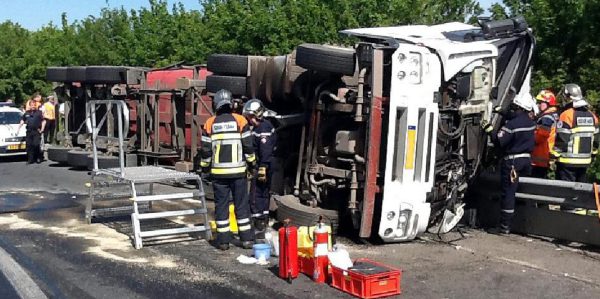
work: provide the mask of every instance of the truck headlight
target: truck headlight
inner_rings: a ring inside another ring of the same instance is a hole
[[[397,236],[406,236],[409,224],[409,220],[411,215],[411,210],[401,210],[398,217],[398,224],[397,226],[398,232]]]
[[[395,212],[391,211],[387,213],[387,220],[390,221],[395,217]]]

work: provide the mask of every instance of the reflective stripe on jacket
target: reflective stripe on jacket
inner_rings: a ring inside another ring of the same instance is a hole
[[[219,178],[235,178],[244,177],[246,172],[246,163],[255,163],[256,159],[253,147],[252,136],[247,121],[243,116],[233,113],[224,113],[210,118],[205,122],[202,138],[201,159],[200,166],[204,168],[210,167],[211,176]]]
[[[536,127],[534,121],[530,119],[528,113],[520,111],[507,116],[507,122],[498,130],[497,134],[492,134],[492,139],[502,150],[505,156],[526,153],[528,154],[532,152],[535,142],[534,132]]]
[[[252,134],[254,138],[254,149],[257,156],[258,162],[260,166],[270,167],[275,149],[276,143],[276,135],[275,130],[272,124],[269,120],[263,119],[252,130]]]
[[[556,126],[559,116],[556,107],[550,107],[544,111],[540,117],[537,120],[535,135],[535,147],[532,153],[532,165],[539,167],[549,167],[550,154],[555,142]]]
[[[558,157],[558,162],[574,166],[587,167],[592,161],[592,154],[597,147],[596,143],[600,141],[597,135],[599,133],[598,126],[598,117],[592,112],[584,108],[570,108],[561,113],[559,120],[556,126],[556,136],[555,145],[553,149],[553,154]]]

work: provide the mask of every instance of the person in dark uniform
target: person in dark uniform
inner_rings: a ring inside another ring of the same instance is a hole
[[[41,148],[41,135],[44,131],[45,127],[45,121],[42,112],[37,108],[40,106],[33,103],[26,104],[27,110],[23,115],[17,131],[18,132],[23,125],[26,125],[26,140],[27,164],[37,163],[41,163],[43,159]]]
[[[216,239],[217,247],[222,250],[228,250],[232,235],[230,231],[229,214],[229,195],[232,194],[235,208],[235,213],[242,247],[246,249],[252,248],[255,238],[254,230],[251,225],[247,188],[247,172],[253,173],[256,166],[256,158],[252,142],[252,137],[247,120],[241,115],[232,112],[232,96],[230,92],[225,90],[220,90],[214,95],[213,104],[215,115],[206,121],[202,135],[202,145],[200,153],[201,160],[200,165],[204,174],[209,174],[212,180],[215,200],[215,215],[217,235]]]
[[[276,136],[274,127],[270,121],[264,118],[264,114],[266,110],[262,102],[257,99],[252,99],[244,105],[243,114],[247,118],[252,130],[254,149],[257,155],[258,167],[257,175],[251,180],[250,200],[250,204],[254,225],[257,232],[257,238],[262,239],[269,220],[270,189],[271,177],[271,165],[276,143]]]
[[[501,180],[502,194],[500,220],[499,226],[490,230],[489,233],[505,234],[509,234],[515,209],[515,196],[518,186],[520,176],[527,176],[531,174],[531,154],[535,145],[535,139],[534,132],[536,128],[536,124],[532,119],[532,113],[534,102],[529,94],[516,97],[511,105],[511,111],[505,115],[505,123],[495,134],[491,134],[493,129],[490,124],[484,123],[484,130],[491,135],[492,140],[496,146],[498,146],[502,152],[503,156],[500,162],[501,172]]]

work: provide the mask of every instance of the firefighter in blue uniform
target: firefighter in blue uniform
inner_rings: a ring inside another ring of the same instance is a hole
[[[257,99],[252,99],[244,105],[243,113],[252,127],[252,132],[254,139],[254,150],[257,155],[258,165],[257,175],[252,180],[250,194],[250,204],[255,228],[258,234],[257,238],[264,238],[264,232],[268,224],[269,216],[270,191],[271,165],[276,143],[276,137],[275,130],[271,122],[263,118],[266,110],[262,102]]]
[[[486,133],[490,134],[495,145],[499,147],[503,154],[502,158],[500,162],[502,195],[501,204],[500,222],[499,227],[490,230],[490,233],[509,234],[515,209],[515,196],[518,186],[519,176],[529,176],[532,170],[531,161],[531,154],[535,145],[535,137],[534,132],[536,128],[536,124],[532,119],[532,112],[534,108],[534,102],[529,93],[516,97],[511,105],[511,111],[505,114],[505,124],[494,134],[492,134],[493,127],[490,124],[484,123],[484,129]]]
[[[229,194],[232,193],[235,209],[235,213],[242,247],[248,249],[252,248],[255,238],[254,231],[251,225],[248,198],[246,177],[248,172],[253,172],[256,166],[256,159],[252,142],[252,137],[247,120],[241,115],[232,112],[232,93],[226,90],[218,90],[213,99],[213,108],[216,115],[206,121],[202,135],[202,147],[200,153],[201,158],[200,165],[204,174],[209,174],[212,180],[215,200],[215,215],[217,235],[216,240],[217,247],[222,250],[228,250],[232,235],[230,231],[229,214]]]

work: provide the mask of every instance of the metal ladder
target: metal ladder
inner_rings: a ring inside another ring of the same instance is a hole
[[[118,184],[126,184],[129,188],[130,198],[132,205],[123,207],[109,208],[114,211],[133,211],[131,215],[134,245],[137,250],[143,247],[143,238],[183,234],[197,232],[204,232],[204,236],[207,240],[211,238],[208,216],[203,185],[200,176],[193,173],[183,172],[156,166],[124,167],[124,145],[123,138],[124,132],[122,115],[126,108],[125,102],[117,100],[89,100],[87,106],[91,121],[92,143],[94,166],[92,173],[92,181],[89,186],[90,194],[86,208],[86,218],[90,223],[92,218],[99,211],[92,208],[95,200],[94,188],[112,184],[107,181],[98,181],[98,179],[107,178]],[[96,120],[96,109],[100,104],[109,107],[116,105],[118,118],[119,168],[99,169],[97,161],[97,149],[96,142],[99,131]],[[174,228],[142,231],[140,220],[158,219],[181,216],[190,216],[193,215],[201,215],[203,224]],[[193,199],[198,201],[198,206],[190,209],[169,210],[156,212],[141,213],[141,206],[152,207],[152,203],[178,200]],[[198,191],[170,194],[154,194],[154,184],[169,184],[182,183],[195,180]],[[139,186],[149,184],[149,195],[143,195],[138,192]]]

